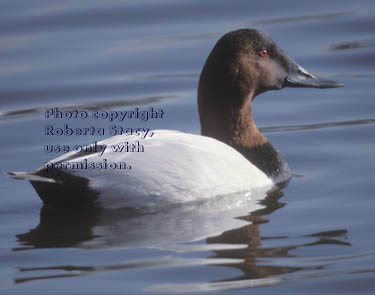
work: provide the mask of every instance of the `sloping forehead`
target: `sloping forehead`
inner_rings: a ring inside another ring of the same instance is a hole
[[[228,33],[221,38],[218,43],[219,46],[226,47],[228,51],[240,53],[249,52],[254,52],[258,51],[262,49],[271,48],[273,49],[277,46],[273,40],[268,36],[262,32],[254,29],[241,29]]]

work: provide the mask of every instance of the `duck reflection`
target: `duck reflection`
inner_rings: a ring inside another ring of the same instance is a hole
[[[27,233],[16,235],[21,246],[13,250],[23,250],[37,248],[64,247],[96,248],[117,247],[126,248],[135,247],[174,248],[179,244],[203,239],[248,224],[248,220],[236,218],[266,207],[259,202],[266,198],[268,192],[265,188],[250,192],[228,195],[204,201],[172,205],[144,210],[137,210],[129,208],[113,209],[92,208],[80,209],[58,209],[45,206],[41,209],[39,225]]]
[[[274,261],[280,258],[288,258],[295,257],[290,253],[294,250],[301,248],[323,245],[332,245],[351,246],[349,242],[344,241],[347,237],[347,229],[342,229],[322,232],[306,235],[298,238],[316,239],[315,241],[296,245],[271,247],[267,248],[262,245],[262,241],[273,240],[286,240],[291,238],[286,236],[265,237],[261,236],[260,225],[270,222],[264,216],[269,215],[280,208],[286,205],[278,201],[283,194],[279,190],[269,194],[265,200],[260,202],[266,207],[256,211],[243,218],[252,223],[243,227],[227,231],[217,236],[208,238],[206,242],[215,244],[220,243],[243,244],[247,245],[245,248],[214,251],[216,255],[212,258],[238,258],[243,259],[243,262],[230,265],[226,264],[225,266],[236,267],[242,271],[243,275],[237,278],[232,278],[231,281],[238,280],[264,278],[294,272],[299,270],[312,269],[319,269],[324,267],[323,262],[315,266],[283,266],[272,263],[267,263],[272,265],[262,264],[263,260],[270,259]]]
[[[235,195],[218,198],[204,202],[172,206],[152,211],[144,211],[131,209],[105,210],[98,208],[77,211],[56,209],[45,206],[41,210],[40,225],[26,233],[17,235],[19,245],[14,251],[44,248],[74,247],[87,249],[144,247],[174,250],[187,252],[198,250],[207,250],[214,255],[204,259],[207,264],[237,268],[243,272],[241,276],[212,283],[212,288],[216,289],[216,284],[220,285],[235,281],[245,281],[274,276],[309,269],[319,269],[324,267],[324,262],[313,264],[290,263],[286,265],[277,259],[293,258],[292,250],[326,244],[344,246],[351,246],[345,240],[347,233],[346,229],[316,233],[297,238],[305,242],[297,245],[290,245],[290,237],[285,236],[265,237],[261,234],[261,225],[270,221],[271,214],[286,205],[279,200],[283,195],[282,190],[274,190],[270,192],[260,191],[250,196]],[[45,268],[20,268],[20,272],[46,271],[61,270],[65,272],[61,277],[83,275],[94,272],[117,269],[117,270],[150,265],[164,267],[168,265],[186,265],[189,261],[178,259],[161,257],[158,261],[144,261],[136,263],[129,261],[116,265],[69,266],[72,270],[71,275],[64,265]],[[49,279],[47,275],[43,277],[28,276],[16,279],[16,283],[22,283],[34,280]],[[266,247],[262,244],[274,239],[276,247]],[[281,246],[283,238],[288,242],[288,246]],[[202,245],[204,238],[206,243]]]
[[[99,222],[102,209],[97,208],[93,208],[85,210],[73,210],[50,207],[45,205],[41,208],[40,215],[40,221],[38,226],[26,233],[18,234],[17,237],[20,247],[14,248],[13,251],[41,248],[50,248],[73,247],[82,242],[91,240],[96,238],[96,234],[93,234],[92,228]]]

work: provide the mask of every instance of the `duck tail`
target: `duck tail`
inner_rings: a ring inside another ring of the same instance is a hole
[[[57,183],[57,181],[55,179],[39,176],[33,173],[21,172],[8,172],[7,174],[11,177],[15,179],[20,179],[24,180],[42,182],[53,183]]]

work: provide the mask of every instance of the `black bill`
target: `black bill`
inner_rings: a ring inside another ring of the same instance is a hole
[[[284,84],[284,87],[297,87],[304,88],[302,87],[311,88],[330,88],[343,87],[343,83],[335,81],[320,78],[316,76],[311,74],[304,69],[295,62],[292,58],[288,57],[289,68],[289,72]]]

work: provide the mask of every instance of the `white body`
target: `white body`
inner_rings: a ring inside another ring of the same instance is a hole
[[[49,163],[66,162],[102,162],[104,158],[109,162],[123,162],[131,166],[131,170],[113,169],[63,169],[62,171],[89,179],[89,186],[101,194],[99,201],[104,207],[115,208],[124,206],[131,207],[139,207],[156,205],[168,203],[178,203],[201,200],[217,196],[236,193],[273,185],[272,180],[235,150],[229,146],[219,141],[209,137],[168,130],[155,130],[153,136],[144,139],[140,136],[134,135],[129,136],[121,135],[104,140],[98,143],[107,147],[104,153],[83,154],[79,157],[71,159],[75,152],[71,152],[54,159]],[[125,143],[134,143],[138,141],[144,148],[144,152],[113,152],[112,146],[121,145]]]

